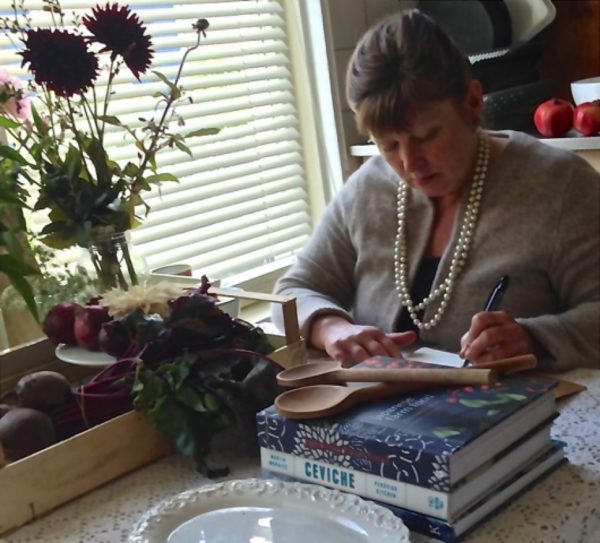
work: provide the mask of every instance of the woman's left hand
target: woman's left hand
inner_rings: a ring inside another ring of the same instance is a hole
[[[460,356],[471,361],[475,364],[526,354],[535,354],[535,344],[528,332],[507,313],[503,311],[478,312],[472,319],[470,329],[462,336]]]

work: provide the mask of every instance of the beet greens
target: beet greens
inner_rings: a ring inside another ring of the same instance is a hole
[[[214,475],[224,470],[211,470],[206,464],[211,438],[225,428],[234,427],[239,432],[240,446],[257,451],[254,413],[272,403],[281,390],[276,383],[276,374],[282,368],[265,356],[273,350],[262,330],[239,319],[233,318],[218,308],[215,297],[208,293],[208,282],[204,280],[200,288],[169,302],[171,314],[166,319],[136,311],[107,328],[105,342],[121,346],[124,356],[98,374],[88,383],[74,390],[74,401],[53,414],[53,420],[62,438],[136,408],[146,411],[153,424],[165,434],[179,452],[194,458],[200,471]]]

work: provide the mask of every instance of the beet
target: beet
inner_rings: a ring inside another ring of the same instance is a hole
[[[79,304],[72,302],[65,302],[54,305],[45,316],[42,327],[43,331],[54,344],[64,343],[69,345],[73,345],[77,344],[74,333],[74,324],[75,314],[82,309]]]
[[[12,462],[52,445],[56,440],[54,428],[51,419],[45,414],[34,409],[19,407],[15,407],[7,412],[0,420],[0,442],[4,450],[6,458]]]
[[[13,409],[14,406],[8,404],[2,403],[0,403],[0,418],[2,418],[6,413],[12,409]]]
[[[19,380],[15,388],[18,400],[19,407],[27,407],[46,412],[52,411],[68,402],[72,395],[69,381],[60,373],[52,371],[40,371],[26,375]]]

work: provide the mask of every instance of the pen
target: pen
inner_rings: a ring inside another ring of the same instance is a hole
[[[507,288],[510,280],[508,275],[503,275],[494,287],[488,298],[483,310],[485,312],[491,311],[495,311],[499,309],[502,299]]]
[[[484,312],[495,311],[499,309],[502,299],[507,288],[510,280],[508,275],[502,275],[492,290],[486,302],[483,310]],[[471,364],[469,360],[465,359],[463,367],[469,366]]]

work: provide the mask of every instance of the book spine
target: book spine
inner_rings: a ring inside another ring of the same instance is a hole
[[[265,470],[294,478],[298,480],[319,484],[344,491],[399,507],[406,508],[442,519],[449,519],[451,512],[449,494],[444,492],[412,484],[397,481],[349,468],[334,465],[320,461],[266,448],[261,446],[261,467]]]
[[[306,428],[301,427],[297,421],[289,419],[279,419],[271,414],[258,413],[257,417],[259,446],[271,450],[312,459],[317,462],[342,456],[350,459],[354,469],[380,477],[384,480],[413,485],[429,490],[434,483],[423,474],[423,468],[437,465],[438,475],[435,481],[436,489],[442,492],[451,492],[449,473],[449,456],[441,455],[421,449],[408,453],[419,460],[412,461],[408,469],[403,470],[390,462],[391,456],[382,452],[375,454],[370,451],[372,443],[369,439],[361,441],[362,449],[340,435],[337,427],[328,428],[327,440],[321,440],[318,432],[309,435]],[[337,463],[330,460],[331,465]],[[287,436],[284,440],[281,435]]]

